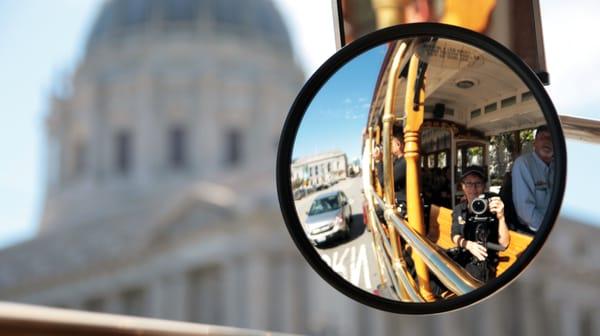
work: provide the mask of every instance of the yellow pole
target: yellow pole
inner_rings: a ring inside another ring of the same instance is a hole
[[[496,0],[446,0],[445,5],[445,11],[439,22],[463,27],[482,33],[486,30],[490,23],[490,18],[496,4]]]
[[[406,4],[406,0],[372,0],[372,6],[375,13],[376,21],[376,25],[378,29],[379,29],[403,23],[405,22],[404,13],[404,8]]]
[[[402,43],[396,52],[392,60],[392,64],[388,73],[386,93],[384,105],[384,110],[382,118],[383,158],[383,164],[384,198],[386,205],[391,206],[395,205],[395,195],[393,179],[393,160],[391,150],[391,132],[395,118],[394,114],[395,108],[395,97],[397,89],[396,81],[400,73],[400,62],[406,48],[406,44]],[[390,242],[392,246],[393,258],[393,263],[399,263],[402,257],[400,244],[398,235],[393,225],[388,225],[389,235]]]
[[[415,84],[417,80],[417,72],[419,64],[419,60],[417,56],[413,55],[410,60],[408,73],[406,82],[405,105],[405,126],[404,130],[406,169],[406,182],[407,212],[409,225],[422,236],[426,236],[424,221],[423,208],[421,203],[419,182],[420,180],[420,156],[419,152],[420,132],[424,117],[424,92],[423,87],[419,88],[418,97],[418,105],[415,106]],[[419,255],[413,253],[413,257],[421,294],[426,300],[431,301],[435,300],[429,285],[429,274],[427,266]]]

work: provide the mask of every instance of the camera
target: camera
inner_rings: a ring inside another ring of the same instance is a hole
[[[495,215],[489,211],[489,199],[493,197],[498,196],[497,194],[488,192],[480,195],[473,199],[470,204],[470,208],[473,213],[478,216],[492,217],[495,218]]]
[[[469,206],[474,216],[469,216],[468,219],[472,223],[475,228],[475,240],[479,243],[485,246],[487,242],[489,234],[489,228],[497,219],[495,215],[489,209],[489,199],[497,195],[493,193],[486,193],[478,196],[472,200]]]
[[[470,207],[472,212],[477,215],[479,216],[483,215],[488,211],[489,205],[489,196],[485,194],[482,194],[477,197],[471,201]]]
[[[492,227],[495,231],[498,226],[496,215],[489,210],[489,202],[490,198],[498,196],[497,194],[488,192],[477,197],[471,201],[470,206],[474,216],[469,216],[467,221],[471,223],[475,229],[474,236],[475,241],[489,249],[497,251],[502,251],[506,249],[497,243],[489,242],[490,232]]]

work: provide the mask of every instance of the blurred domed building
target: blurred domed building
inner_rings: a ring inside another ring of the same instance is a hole
[[[235,176],[263,173],[274,165],[264,165],[265,161],[274,162],[274,154],[285,113],[303,81],[303,76],[294,61],[286,28],[271,1],[198,1],[128,0],[105,2],[88,40],[86,54],[73,77],[71,95],[55,98],[48,121],[49,145],[49,182],[46,205],[41,226],[42,235],[55,230],[94,222],[121,221],[134,213],[148,213],[191,186],[191,181],[211,180],[221,184]]]
[[[85,56],[71,78],[70,89],[53,97],[47,122],[48,182],[44,209],[37,238],[0,252],[0,296],[6,300],[90,310],[267,329],[299,329],[304,324],[291,316],[307,308],[277,305],[278,300],[290,301],[296,294],[288,288],[302,288],[307,269],[284,229],[276,202],[274,167],[276,148],[284,117],[303,82],[303,73],[295,62],[287,29],[273,3],[268,0],[239,1],[225,0],[204,1],[198,0],[105,1],[87,41]]]
[[[411,317],[382,313],[356,303],[329,287],[308,266],[296,250],[284,227],[277,203],[274,179],[275,153],[282,122],[304,78],[294,60],[287,28],[270,0],[125,0],[105,2],[87,42],[85,56],[71,79],[69,89],[53,97],[47,122],[48,172],[45,206],[38,235],[34,239],[0,251],[0,299],[77,309],[261,329],[327,335],[472,335],[487,334],[590,335],[600,333],[598,229],[566,220],[559,222],[550,242],[521,279],[480,305],[433,317]]]

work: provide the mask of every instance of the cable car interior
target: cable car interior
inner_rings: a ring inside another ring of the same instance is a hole
[[[386,98],[392,91],[387,88],[394,54],[403,53],[399,66],[402,70],[397,78],[393,100],[404,101],[412,84],[407,85],[410,58],[416,55],[419,59],[419,76],[415,81],[415,88],[421,80],[423,120],[419,132],[419,186],[427,239],[443,250],[451,249],[457,245],[451,241],[452,210],[464,197],[458,180],[468,166],[477,165],[484,167],[488,174],[486,190],[500,194],[508,211],[512,208],[509,181],[511,163],[523,152],[530,151],[535,127],[546,124],[544,115],[529,89],[509,68],[494,57],[460,42],[448,40],[427,39],[412,39],[389,44],[382,66],[375,90],[367,123],[367,138],[372,140],[363,144],[370,147],[369,152],[384,142],[384,110]],[[510,229],[510,243],[507,249],[498,253],[497,277],[514,263],[533,239],[533,234],[516,223],[507,223]],[[394,124],[407,127],[405,104],[397,103],[393,107]],[[385,187],[378,182],[376,169],[371,169],[371,180],[373,189],[380,198],[384,196]]]

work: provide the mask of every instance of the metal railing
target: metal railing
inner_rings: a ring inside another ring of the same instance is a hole
[[[291,335],[265,331],[192,323],[146,318],[78,311],[21,304],[0,302],[0,335],[133,335],[159,335],[180,336],[203,335],[226,336],[240,335],[255,336],[280,335]]]
[[[372,196],[375,194],[372,188],[370,179],[367,174],[363,174],[363,188],[365,197],[367,201],[368,216],[368,220],[371,224],[372,233],[374,241],[375,254],[379,263],[383,263],[379,267],[384,269],[386,273],[384,277],[392,282],[393,292],[398,300],[409,302],[423,302],[425,301],[421,296],[416,288],[414,281],[410,275],[405,263],[401,260],[395,259],[392,245],[387,237],[375,212],[375,207]],[[363,164],[363,172],[368,172],[370,160],[366,159],[371,156],[370,146],[365,146],[365,150]]]
[[[403,238],[423,260],[431,272],[435,274],[442,283],[449,289],[455,293],[461,295],[480,287],[482,283],[475,279],[445,254],[438,246],[419,234],[407,223],[396,215],[393,209],[387,208],[383,200],[375,194],[373,196],[380,208],[384,209],[384,215],[386,220],[393,225]]]

